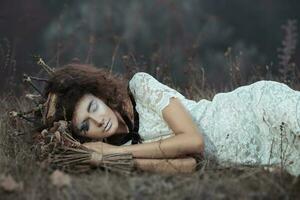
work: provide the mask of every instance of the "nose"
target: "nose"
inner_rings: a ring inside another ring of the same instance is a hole
[[[104,118],[102,118],[94,116],[90,116],[89,118],[93,121],[94,121],[95,124],[99,127],[103,126],[105,122],[104,123]]]

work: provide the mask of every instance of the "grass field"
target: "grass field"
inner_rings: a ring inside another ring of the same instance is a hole
[[[29,106],[26,100],[7,95],[1,99],[0,138],[0,199],[72,199],[296,199],[300,197],[300,182],[299,178],[292,177],[286,173],[279,170],[271,172],[262,168],[236,167],[225,169],[219,169],[216,165],[203,161],[204,165],[201,169],[192,174],[165,175],[149,173],[136,172],[130,175],[119,174],[106,171],[96,170],[88,174],[71,174],[58,180],[59,183],[66,183],[61,186],[51,179],[53,170],[43,166],[36,161],[34,148],[31,138],[31,131],[30,125],[20,121],[11,121],[6,113],[14,108],[25,110]],[[13,181],[7,177],[13,177]]]

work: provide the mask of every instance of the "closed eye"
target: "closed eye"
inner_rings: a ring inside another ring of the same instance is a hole
[[[90,112],[94,112],[98,109],[98,105],[96,101],[92,100],[91,100],[88,106],[87,111]]]

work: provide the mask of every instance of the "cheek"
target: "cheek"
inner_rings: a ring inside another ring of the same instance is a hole
[[[112,121],[113,125],[115,128],[116,130],[118,128],[119,124],[118,118],[117,117],[115,113],[113,111],[112,114]]]

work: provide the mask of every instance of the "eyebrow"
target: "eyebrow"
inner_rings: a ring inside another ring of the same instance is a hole
[[[90,112],[90,109],[93,102],[93,101],[92,99],[88,105],[87,111]]]

